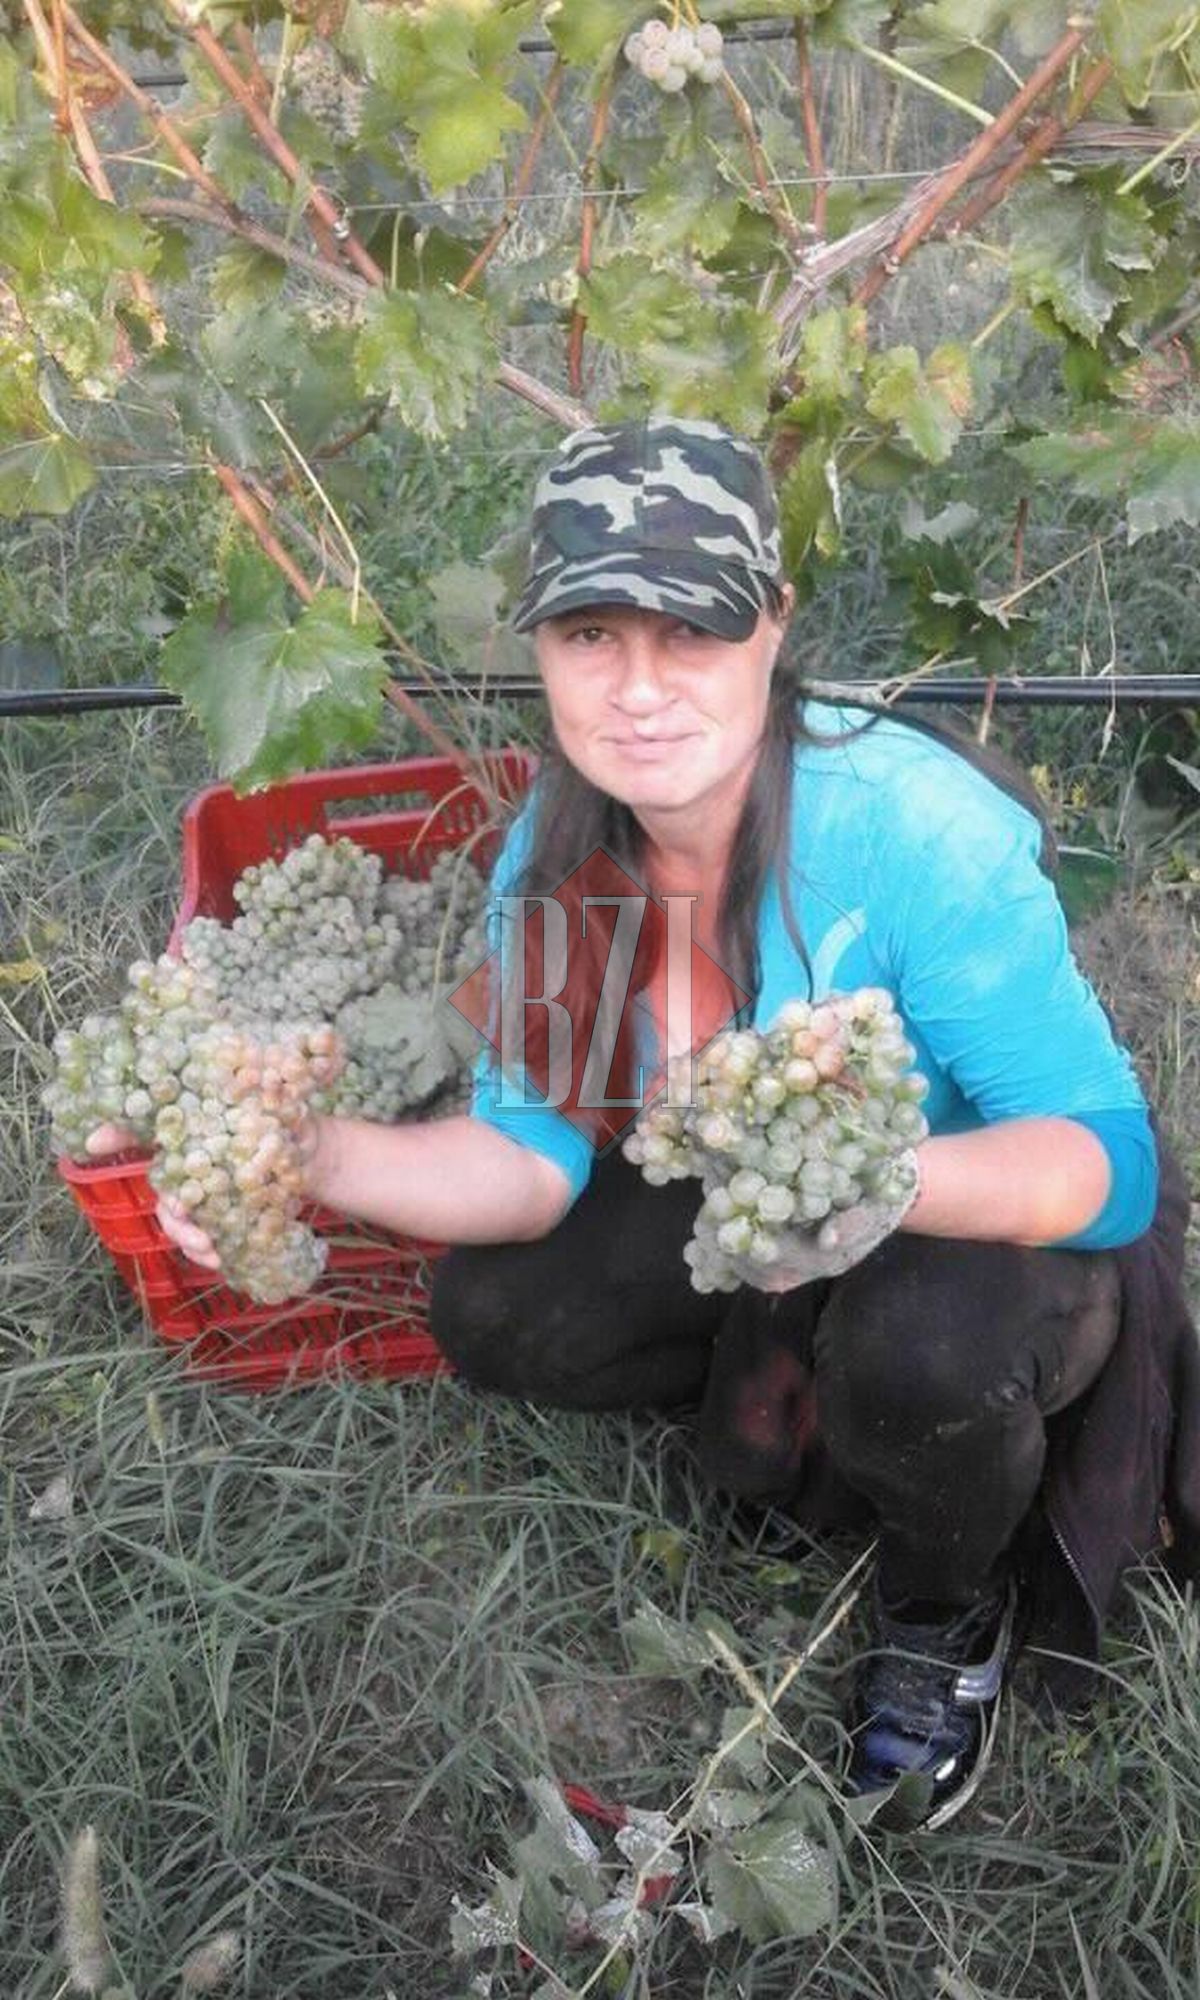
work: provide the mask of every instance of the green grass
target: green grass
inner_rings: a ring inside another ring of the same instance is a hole
[[[857,1551],[839,1544],[782,1567],[740,1545],[724,1506],[701,1488],[686,1422],[571,1417],[485,1401],[452,1381],[405,1385],[347,1381],[261,1399],[195,1383],[145,1328],[51,1169],[37,1097],[53,1027],[114,996],[125,963],[162,943],[177,895],[179,810],[210,772],[183,719],[163,714],[0,726],[0,963],[37,960],[45,974],[0,986],[0,1399],[5,1579],[0,1656],[0,1993],[52,2000],[66,1976],[56,1942],[59,1862],[81,1825],[98,1828],[116,1991],[169,2000],[189,1950],[224,1928],[244,1935],[247,1956],[227,1990],[260,2000],[450,2000],[486,1971],[495,2000],[533,1994],[541,1981],[506,1948],[473,1967],[450,1958],[451,1897],[478,1904],[531,1820],[522,1781],[549,1772],[650,1809],[685,1803],[742,1689],[726,1671],[676,1676],[633,1670],[620,1631],[644,1598],[675,1618],[718,1611],[768,1688],[820,1626]],[[676,1918],[660,1914],[639,1957],[604,1988],[608,1993],[827,2000],[1192,2000],[1200,1973],[1200,1636],[1194,1611],[1151,1574],[1132,1595],[1107,1647],[1105,1698],[1057,1732],[1014,1702],[997,1771],[970,1817],[924,1842],[856,1833],[831,1801],[821,1808],[839,1872],[837,1921],[809,1941],[699,1948]],[[1190,1168],[1198,1161],[1193,841],[1176,812],[1156,829],[1156,867],[1083,944]],[[117,628],[121,591],[102,573],[138,519],[120,511],[94,519],[95,546],[65,525],[9,539],[3,589],[68,636],[81,672]],[[1011,737],[1022,756],[1050,763],[1068,831],[1126,802],[1139,730],[1123,728],[1099,763],[1096,720],[1076,715]],[[800,1675],[784,1707],[778,1780],[837,1766],[839,1689],[862,1630],[852,1619]],[[887,654],[886,608],[866,571],[831,584],[815,618],[830,664]],[[515,456],[491,498],[445,521],[432,537],[447,554],[484,548],[527,473]],[[1156,644],[1149,565],[1128,565],[1114,600],[1126,667]],[[442,490],[424,470],[377,561],[402,579],[421,567],[416,524]],[[173,515],[173,560],[202,576],[205,528]],[[1068,664],[1088,607],[1086,592],[1055,610],[1054,641]],[[69,1519],[30,1519],[32,1501],[65,1471],[74,1489]],[[554,1949],[554,1964],[577,1989],[597,1956]],[[1184,559],[1171,544],[1153,573],[1154,587]],[[389,722],[386,755],[413,747]]]

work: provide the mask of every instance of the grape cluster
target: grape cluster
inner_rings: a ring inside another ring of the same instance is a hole
[[[660,1101],[642,1113],[622,1149],[652,1186],[687,1177],[700,1177],[704,1195],[685,1254],[698,1292],[733,1291],[739,1283],[786,1260],[792,1234],[829,1246],[836,1242],[837,1213],[864,1201],[901,1202],[911,1187],[911,1167],[904,1156],[929,1130],[920,1105],[929,1085],[911,1066],[913,1053],[889,994],[881,988],[864,988],[817,1003],[789,1001],[769,1031],[735,1030],[722,1035],[697,1058],[694,1102],[676,1107]]]
[[[624,53],[630,65],[665,93],[672,94],[682,91],[691,76],[706,84],[716,82],[722,76],[724,65],[722,32],[714,22],[702,22],[693,27],[682,21],[671,27],[659,17],[651,17],[625,40]]]
[[[287,88],[301,109],[341,143],[352,143],[360,134],[366,89],[344,69],[336,52],[326,41],[310,40],[294,54],[288,70]]]
[[[156,1153],[148,1174],[156,1191],[173,1196],[213,1241],[226,1283],[262,1303],[277,1303],[310,1289],[324,1267],[328,1245],[298,1218],[303,1188],[303,1127],[315,1088],[331,1081],[343,1060],[337,1036],[330,1026],[299,1027],[277,1041],[266,1041],[219,1021],[193,1037],[180,1077],[180,1094],[158,1112],[154,1126]]]
[[[55,1075],[44,1094],[57,1149],[84,1158],[88,1134],[103,1122],[123,1125],[155,1153],[149,1177],[213,1238],[227,1282],[259,1302],[275,1303],[309,1289],[323,1266],[326,1247],[300,1219],[304,1125],[310,1111],[355,1114],[386,1121],[458,1107],[475,1038],[443,997],[486,953],[483,926],[485,886],[477,870],[457,856],[443,854],[424,883],[384,874],[381,861],[349,840],[312,836],[282,859],[247,868],[233,889],[240,912],[229,925],[197,917],[182,932],[182,956],[132,964],[120,1006],[54,1038]]]

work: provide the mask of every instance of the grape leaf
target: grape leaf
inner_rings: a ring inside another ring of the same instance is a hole
[[[363,614],[354,622],[349,597],[338,589],[321,590],[294,621],[289,617],[285,582],[263,557],[239,553],[230,562],[225,597],[192,610],[162,647],[161,672],[164,683],[180,695],[204,732],[220,773],[243,791],[258,789],[368,744],[378,728],[382,688],[388,674],[373,620]]]
[[[552,0],[545,12],[545,24],[559,54],[566,64],[588,66],[612,59],[627,34],[642,23],[648,12],[646,0]]]
[[[801,427],[819,425],[828,435],[831,425],[835,426],[845,405],[852,399],[868,359],[866,309],[854,305],[843,308],[830,308],[809,317],[804,323],[800,347],[793,365],[793,374],[801,385],[799,394],[780,413],[779,424]]]
[[[478,391],[495,366],[496,354],[486,311],[478,300],[446,290],[376,293],[366,303],[364,321],[355,350],[356,375],[363,393],[386,395],[404,424],[434,440],[465,424]]]
[[[1193,414],[1161,417],[1114,411],[1088,430],[1077,434],[1050,433],[1013,447],[1013,454],[1028,471],[1048,477],[1069,479],[1078,493],[1101,499],[1124,498],[1129,541],[1178,522],[1200,526],[1200,418]]]
[[[408,128],[418,136],[417,158],[435,193],[459,185],[503,154],[506,133],[526,127],[528,120],[524,107],[505,90],[505,64],[535,13],[529,0],[505,0],[484,9],[467,0],[439,0],[418,13],[359,7],[347,24],[347,39],[361,57],[369,75],[392,100]]]
[[[858,44],[875,45],[878,28],[892,16],[894,9],[889,0],[832,0],[832,4],[820,8],[812,24],[812,41],[818,48],[853,47]]]
[[[776,328],[769,317],[742,303],[708,299],[678,273],[658,267],[633,252],[622,252],[594,268],[579,284],[579,302],[593,336],[630,355],[636,376],[654,407],[682,415],[715,418],[745,432],[758,432],[765,418],[775,355]]]
[[[785,566],[790,575],[799,571],[813,550],[828,561],[837,555],[841,541],[841,509],[836,464],[829,446],[822,437],[808,441],[789,467],[779,486],[780,520]]]
[[[83,286],[89,279],[100,286],[117,272],[152,270],[158,253],[155,239],[136,216],[95,196],[60,149],[50,161],[48,171],[27,188],[9,189],[0,205],[0,262],[22,279],[41,285],[51,273],[67,274],[73,286]]]
[[[1130,103],[1141,108],[1148,102],[1160,60],[1195,34],[1200,23],[1200,11],[1195,4],[1181,6],[1178,0],[1100,0],[1095,23],[1115,69],[1125,95]]]
[[[663,1612],[648,1599],[641,1598],[632,1616],[620,1625],[621,1637],[632,1664],[641,1672],[689,1676],[699,1669],[715,1663],[716,1655],[709,1636],[702,1628],[685,1624]]]
[[[634,242],[637,248],[655,256],[691,248],[701,260],[713,256],[727,246],[737,221],[740,197],[723,179],[710,148],[689,150],[685,158],[670,157],[654,169],[644,194],[633,204]]]
[[[202,347],[218,378],[248,396],[273,396],[295,371],[299,357],[298,325],[291,311],[277,302],[261,303],[241,310],[228,309],[209,320],[202,335]]]
[[[249,243],[239,242],[221,255],[214,264],[211,281],[214,300],[223,309],[240,310],[274,300],[279,291],[287,268],[283,260]]]
[[[505,581],[495,569],[485,565],[456,561],[426,579],[434,604],[434,624],[441,644],[473,674],[528,675],[534,671],[530,642],[525,636],[514,632],[502,621],[501,608],[508,593]]]
[[[1009,28],[1022,54],[1040,55],[1049,51],[1065,32],[1070,7],[1065,0],[934,0],[934,4],[918,7],[905,21],[904,59],[917,62],[936,62],[969,51],[981,51],[998,41]]]
[[[1060,322],[1074,333],[1094,342],[1120,303],[1130,298],[1130,285],[1123,273],[1152,270],[1164,246],[1155,230],[1147,203],[1137,194],[1120,195],[1103,177],[1066,184],[1030,184],[1014,198],[1011,264],[1014,285],[1020,297],[1032,304],[1047,304]]]
[[[222,111],[212,124],[202,155],[202,162],[212,176],[234,200],[241,200],[249,189],[260,187],[272,201],[285,200],[287,184],[281,171],[267,155],[247,124],[241,109],[231,106]]]
[[[50,515],[64,515],[95,482],[96,472],[87,452],[68,434],[48,430],[27,438],[5,439],[0,432],[0,516],[14,518],[25,512]]]
[[[900,433],[929,463],[939,463],[948,457],[957,441],[972,400],[969,356],[966,349],[955,343],[945,343],[935,349],[924,368],[914,347],[900,345],[873,358],[867,370],[867,406],[872,415],[896,425]]]
[[[767,1818],[733,1837],[727,1846],[711,1848],[704,1869],[713,1904],[720,1913],[733,1919],[752,1943],[766,1943],[777,1937],[806,1938],[829,1926],[836,1917],[836,1878],[829,1854],[808,1829],[811,1817],[799,1802],[789,1800]]]
[[[637,350],[649,341],[686,343],[688,325],[702,303],[695,287],[673,271],[667,270],[632,252],[623,252],[595,265],[579,285],[579,303],[588,320],[589,333],[622,351]]]

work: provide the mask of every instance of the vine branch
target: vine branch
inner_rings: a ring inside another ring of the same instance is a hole
[[[598,170],[598,157],[606,132],[615,76],[611,69],[602,81],[596,103],[587,153],[582,170],[582,193],[579,249],[576,268],[578,279],[585,279],[591,268],[595,223],[595,186]],[[577,301],[572,314],[567,341],[567,372],[570,389],[577,397],[583,392],[583,359],[586,315]]]
[[[94,193],[105,203],[113,205],[115,198],[84,111],[71,87],[69,66],[66,59],[63,16],[56,11],[54,31],[47,21],[39,0],[23,0],[24,9],[58,104],[58,117],[64,131],[69,128],[83,172]],[[143,271],[133,271],[129,275],[133,291],[147,317],[156,345],[165,338],[165,324],[152,288]]]
[[[754,182],[763,206],[794,251],[804,242],[804,234],[784,196],[771,183],[769,164],[764,153],[751,107],[729,73],[723,69],[720,81],[744,137],[749,154]]]
[[[1053,149],[1071,126],[1075,124],[1112,76],[1113,66],[1107,57],[1092,64],[1085,73],[1069,103],[1061,114],[1053,114],[1042,121],[1013,158],[981,189],[970,200],[948,226],[946,236],[951,240],[974,228],[980,220],[1004,199],[1018,180]]]
[[[795,32],[801,112],[809,171],[815,183],[811,224],[813,235],[819,242],[826,234],[829,182],[816,103],[811,55],[806,27],[802,20],[797,20]]]
[[[309,177],[307,172],[211,29],[203,21],[191,22],[185,0],[165,0],[167,5],[245,116],[257,138],[290,183],[304,199],[306,209],[332,233],[344,257],[370,284],[386,289],[385,274],[353,232],[329,194]]]
[[[559,94],[563,73],[562,59],[557,58],[547,78],[540,111],[532,129],[503,212],[455,289],[466,294],[476,282],[511,229],[519,211],[520,203],[528,192],[546,131]]]
[[[284,505],[261,478],[249,476],[250,497],[263,516],[274,518],[321,563],[335,574],[344,588],[353,582],[350,567],[343,556],[325,546],[301,518]],[[487,794],[489,787],[488,775],[421,708],[405,689],[390,681],[383,691],[390,704],[414,722],[431,743]],[[437,673],[396,627],[368,589],[361,593],[393,649],[415,669],[433,692],[443,692]]]
[[[227,217],[238,217],[242,213],[203,164],[170,117],[83,23],[70,5],[64,0],[64,16],[72,36],[141,111],[187,175]]]
[[[869,305],[928,234],[958,192],[995,154],[1033,105],[1056,80],[1084,42],[1085,31],[1081,26],[1069,29],[1025,83],[977,140],[951,165],[936,177],[931,191],[885,257],[873,266],[853,293],[856,304]]]

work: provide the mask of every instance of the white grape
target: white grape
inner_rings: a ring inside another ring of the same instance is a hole
[[[703,1191],[686,1260],[696,1289],[727,1292],[787,1257],[791,1239],[837,1240],[837,1216],[867,1199],[898,1203],[911,1191],[911,1175],[900,1159],[929,1129],[921,1104],[929,1084],[909,1067],[915,1054],[889,994],[878,987],[814,1002],[788,1001],[768,1031],[730,1030],[717,1037],[697,1060],[694,1104],[672,1113],[669,1125],[658,1108],[642,1114],[623,1147],[626,1155],[655,1186],[690,1173],[701,1180]]]
[[[311,1111],[351,1112],[388,1122],[461,1104],[475,1037],[444,1004],[443,995],[485,957],[484,882],[474,867],[450,853],[438,859],[424,882],[385,876],[380,860],[348,840],[313,835],[283,857],[248,868],[233,886],[238,913],[230,924],[196,918],[183,933],[183,957],[133,962],[119,1009],[54,1036],[54,1073],[44,1095],[56,1148],[74,1158],[86,1157],[86,1138],[102,1122],[120,1123],[154,1153],[148,1173],[155,1188],[176,1196],[217,1245],[224,1280],[257,1301],[276,1303],[310,1289],[323,1267],[327,1247],[301,1219],[303,1129]],[[664,1180],[691,1172],[692,1156],[677,1117],[669,1132]]]

